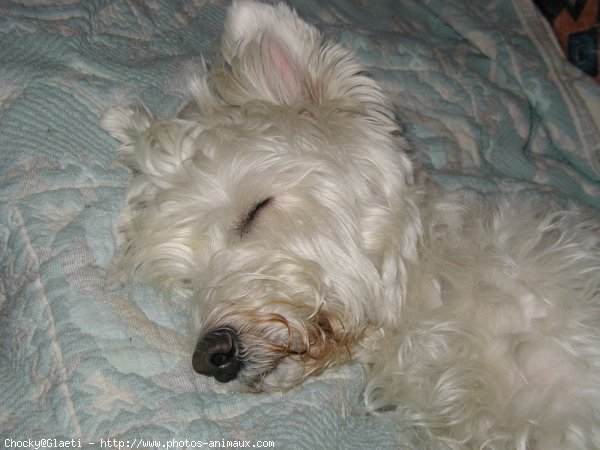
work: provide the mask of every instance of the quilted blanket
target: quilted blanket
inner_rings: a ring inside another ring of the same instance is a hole
[[[186,78],[214,55],[227,6],[226,0],[0,0],[0,435],[2,448],[184,448],[241,446],[300,449],[394,449],[403,426],[364,414],[361,405],[365,378],[358,364],[331,370],[288,392],[265,394],[220,393],[216,382],[192,372],[186,299],[156,291],[140,281],[128,279],[115,264],[119,251],[114,228],[130,173],[118,162],[117,143],[98,126],[102,115],[112,105],[142,103],[159,115],[171,115],[186,102],[182,94]],[[476,2],[464,0],[291,0],[291,4],[329,37],[355,50],[369,73],[387,89],[414,149],[414,158],[431,170],[437,182],[449,189],[470,189],[489,196],[501,193],[542,194],[600,209],[600,87],[564,60],[548,26],[531,2],[523,0]]]

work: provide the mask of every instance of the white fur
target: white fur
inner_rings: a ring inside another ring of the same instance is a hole
[[[354,55],[337,44],[323,42],[321,35],[285,5],[272,6],[237,0],[228,14],[222,44],[223,63],[210,77],[191,80],[191,103],[176,119],[156,119],[145,109],[114,109],[105,116],[103,126],[123,143],[123,155],[135,172],[122,218],[128,264],[148,280],[190,294],[197,337],[223,326],[238,331],[243,368],[228,386],[255,391],[289,388],[332,365],[354,360],[363,363],[369,378],[364,400],[372,413],[392,415],[417,429],[425,448],[548,449],[600,449],[600,229],[597,219],[578,211],[504,201],[490,206],[466,195],[442,193],[413,168],[391,108],[377,84],[364,74]]]

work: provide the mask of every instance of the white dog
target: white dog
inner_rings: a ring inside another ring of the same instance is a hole
[[[378,85],[366,76],[353,54],[338,44],[323,41],[322,36],[285,5],[270,6],[241,0],[233,3],[227,18],[221,49],[224,62],[207,78],[192,79],[191,103],[176,119],[155,119],[145,109],[115,109],[106,115],[103,126],[123,143],[123,151],[135,174],[129,189],[124,225],[128,264],[152,282],[190,294],[198,339],[193,356],[193,369],[232,387],[255,391],[287,389],[331,366],[357,360],[363,364],[369,379],[364,402],[373,413],[393,415],[416,428],[427,448],[544,449],[600,449],[600,225],[579,211],[519,206],[506,201],[486,206],[467,196],[440,192],[420,172],[415,174],[391,107]]]

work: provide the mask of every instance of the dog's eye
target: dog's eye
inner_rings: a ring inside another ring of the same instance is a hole
[[[255,204],[253,208],[251,209],[243,220],[239,228],[239,232],[242,237],[247,234],[250,230],[254,221],[262,209],[266,207],[272,200],[272,197],[268,197]]]

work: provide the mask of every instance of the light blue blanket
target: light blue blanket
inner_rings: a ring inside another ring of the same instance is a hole
[[[118,253],[114,229],[129,174],[118,162],[117,143],[99,128],[100,117],[112,104],[141,102],[162,116],[174,112],[185,102],[180,93],[187,76],[200,65],[202,53],[210,60],[219,38],[227,2],[223,0],[86,0],[0,1],[0,435],[2,448],[35,447],[39,439],[74,439],[83,446],[123,448],[155,444],[194,448],[227,441],[274,442],[276,448],[334,449],[393,448],[401,426],[361,414],[364,377],[360,366],[351,365],[329,372],[289,392],[257,395],[216,393],[216,383],[192,372],[185,299],[164,297],[142,283],[129,281],[112,263]],[[450,0],[292,0],[301,15],[357,52],[371,74],[382,83],[398,108],[398,116],[415,148],[415,157],[433,170],[436,180],[451,189],[466,187],[488,195],[503,192],[547,193],[600,209],[600,89],[562,59],[548,28],[528,0],[481,2]]]

